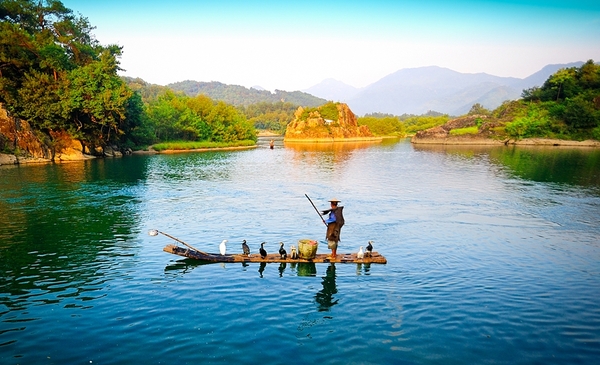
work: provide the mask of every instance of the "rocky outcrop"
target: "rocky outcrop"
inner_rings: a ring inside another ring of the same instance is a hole
[[[294,115],[294,120],[288,124],[284,139],[286,141],[325,141],[364,140],[375,139],[367,126],[359,126],[357,122],[357,117],[346,104],[340,103],[334,104],[337,109],[337,118],[333,119],[328,119],[332,114],[333,102],[317,108],[311,109],[298,108]],[[323,109],[327,107],[327,112]]]
[[[434,127],[418,132],[412,137],[411,142],[417,144],[474,144],[501,145],[506,143],[505,138],[495,132],[495,128],[500,125],[496,122],[490,121],[487,115],[471,115],[458,118],[449,121],[443,125]],[[469,133],[454,135],[450,131],[478,126],[477,133]]]
[[[47,162],[51,160],[51,151],[41,141],[32,129],[27,121],[9,116],[6,110],[0,105],[0,152],[9,151],[15,151],[15,154],[5,154],[0,160],[0,164],[17,164],[22,161],[41,162]]]
[[[121,155],[117,147],[100,148],[98,151],[94,151],[94,155],[85,149],[81,142],[74,139],[66,132],[52,132],[50,136],[44,134],[33,130],[27,121],[10,116],[0,103],[0,165],[15,164],[59,162],[81,160],[95,158],[95,155],[116,156]],[[43,143],[52,139],[53,150],[49,147],[50,143]]]
[[[411,142],[415,144],[433,144],[456,145],[514,145],[547,146],[584,147],[600,147],[600,141],[591,140],[581,141],[575,141],[541,138],[511,139],[503,132],[505,121],[491,118],[485,115],[471,115],[453,119],[442,125],[418,132],[412,137]],[[476,133],[469,133],[456,135],[451,133],[452,130],[473,127],[478,126]]]

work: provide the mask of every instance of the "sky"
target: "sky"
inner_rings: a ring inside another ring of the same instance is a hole
[[[121,59],[122,75],[141,78],[147,82],[162,85],[186,80],[213,81],[248,87],[259,86],[268,90],[304,90],[330,78],[361,89],[400,69],[430,66],[440,66],[464,73],[488,73],[496,76],[525,78],[547,65],[589,60],[600,61],[600,1],[506,0],[483,1],[445,0],[388,1],[378,0],[343,1],[311,0],[298,1],[176,0],[163,1],[145,0],[62,0],[66,7],[87,18],[96,29],[92,32],[102,45],[117,44],[124,48]]]

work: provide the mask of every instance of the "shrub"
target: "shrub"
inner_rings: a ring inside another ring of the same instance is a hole
[[[458,135],[473,134],[477,134],[478,132],[478,128],[477,126],[473,126],[471,127],[459,128],[450,130],[450,135]]]

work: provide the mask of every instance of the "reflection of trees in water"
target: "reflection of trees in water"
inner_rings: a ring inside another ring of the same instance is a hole
[[[547,147],[537,146],[482,146],[448,145],[424,145],[419,144],[412,146],[415,150],[441,153],[462,158],[469,160],[483,156],[493,163],[507,168],[510,173],[524,179],[539,182],[564,183],[574,185],[591,186],[600,187],[600,150],[592,148]]]
[[[322,279],[322,284],[323,288],[315,294],[315,299],[318,304],[318,311],[329,311],[332,306],[338,304],[339,299],[334,299],[333,295],[337,293],[336,279],[335,264],[330,264],[327,269],[325,275]]]
[[[2,217],[10,224],[0,228],[1,247],[4,251],[0,256],[0,276],[7,279],[0,284],[0,292],[12,294],[2,303],[8,307],[31,305],[36,302],[53,303],[72,300],[88,301],[103,295],[102,290],[107,279],[105,273],[122,266],[123,262],[135,254],[138,245],[133,241],[139,221],[138,206],[140,202],[138,188],[146,178],[146,160],[133,157],[120,159],[97,160],[29,167],[24,175],[21,169],[3,172],[0,194],[0,201],[10,197],[11,206]]]

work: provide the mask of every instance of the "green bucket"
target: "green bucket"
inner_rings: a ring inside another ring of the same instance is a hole
[[[305,259],[313,259],[317,256],[316,255],[318,247],[318,242],[314,240],[307,239],[303,239],[298,241],[299,257]]]

